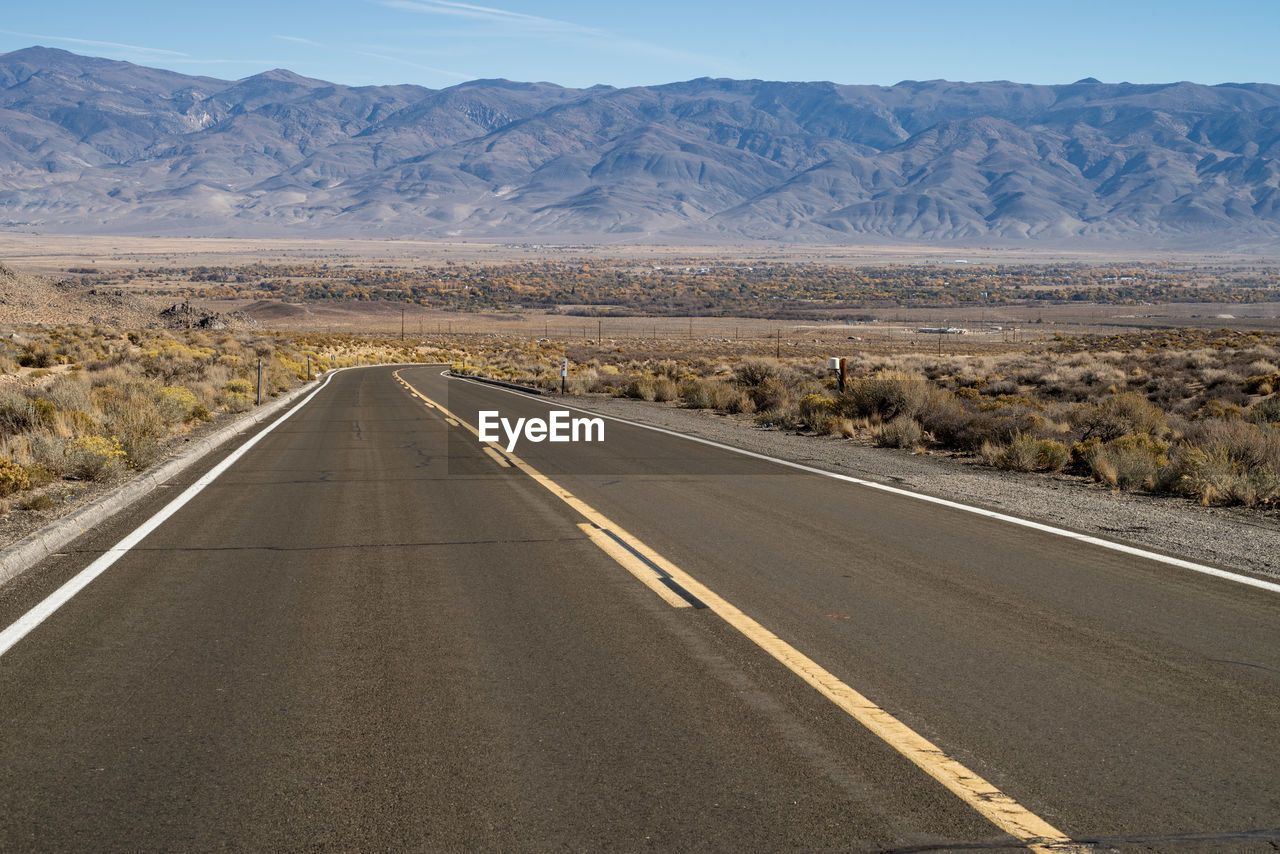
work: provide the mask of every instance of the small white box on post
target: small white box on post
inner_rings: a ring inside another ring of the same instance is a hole
[[[841,357],[830,357],[828,360],[828,368],[837,375],[838,381],[838,392],[843,395],[846,389],[846,380],[847,362],[845,358]]]

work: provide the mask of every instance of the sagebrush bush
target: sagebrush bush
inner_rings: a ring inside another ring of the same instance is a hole
[[[887,421],[902,415],[915,416],[925,409],[930,397],[927,382],[921,377],[898,372],[883,372],[872,376],[854,380],[838,403],[839,411],[846,416],[877,416]]]
[[[1280,424],[1280,394],[1255,403],[1248,412],[1249,419],[1260,424]]]
[[[0,497],[7,496],[30,488],[31,484],[30,476],[24,467],[7,458],[0,457]]]
[[[677,383],[669,376],[664,374],[657,377],[653,382],[654,394],[654,400],[661,402],[665,402],[676,400],[679,396],[679,389]]]
[[[902,414],[889,421],[876,426],[871,433],[876,446],[915,450],[923,445],[924,432],[913,416]]]
[[[1147,435],[1158,439],[1168,433],[1166,414],[1139,394],[1128,392],[1114,395],[1098,404],[1083,404],[1072,411],[1070,418],[1072,426],[1081,432],[1083,439],[1098,438],[1105,442],[1130,434]]]
[[[184,422],[190,419],[197,404],[197,399],[194,391],[182,386],[167,386],[160,389],[157,393],[157,401],[160,414],[166,424],[172,424]]]
[[[639,379],[630,381],[624,391],[624,396],[635,399],[640,399],[648,401],[652,401],[656,399],[656,391],[653,382],[647,379]]]
[[[1092,477],[1102,483],[1125,490],[1142,489],[1154,489],[1162,468],[1169,464],[1168,454],[1169,446],[1145,434],[1128,434],[1105,442],[1096,436],[1072,447],[1072,459],[1085,466]]]
[[[799,402],[797,415],[800,423],[804,428],[820,434],[826,434],[832,431],[836,417],[836,402],[830,398],[819,394],[807,394]]]
[[[1044,471],[1054,472],[1063,470],[1070,463],[1070,452],[1065,444],[1052,439],[1039,439],[1018,431],[1006,444],[996,445],[989,442],[984,443],[982,450],[982,458],[987,464],[1001,469],[1025,472]]]
[[[125,466],[126,453],[118,439],[98,436],[87,436],[75,440],[66,447],[66,472],[74,478],[93,481],[109,479],[123,471]]]
[[[741,361],[734,369],[735,380],[741,385],[749,387],[761,386],[767,381],[780,379],[782,375],[782,366],[775,360],[756,358],[749,358]]]

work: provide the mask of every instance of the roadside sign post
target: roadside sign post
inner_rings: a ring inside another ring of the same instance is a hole
[[[263,361],[259,357],[257,367],[257,382],[256,405],[261,405],[262,401],[262,389],[263,367]]]
[[[567,393],[567,372],[568,362],[567,358],[562,358],[560,365],[561,387],[561,393],[562,395]]]

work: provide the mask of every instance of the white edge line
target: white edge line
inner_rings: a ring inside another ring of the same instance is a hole
[[[691,441],[791,468],[950,508],[1115,551],[1274,592],[1280,594],[1280,584],[1123,544],[982,508],[895,487],[774,457],[672,430],[597,412],[556,401],[556,405],[572,410]],[[446,370],[442,376],[474,385],[531,399],[529,395],[502,387],[471,381],[464,377],[450,375]],[[550,404],[553,398],[534,398]]]
[[[223,473],[261,440],[303,407],[323,389],[338,371],[330,371],[323,383],[298,403],[247,441],[190,486],[163,508],[72,578],[0,633],[0,657],[128,552]]]

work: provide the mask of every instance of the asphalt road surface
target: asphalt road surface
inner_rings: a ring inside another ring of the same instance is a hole
[[[1273,851],[1280,846],[1280,594],[607,420],[603,443],[518,443],[509,458],[486,449],[468,429],[485,409],[510,417],[544,417],[558,402],[442,377],[439,367],[346,370],[83,589],[0,655],[0,850],[6,851],[963,850]],[[0,628],[8,627],[162,508],[203,472],[197,469],[0,590]],[[1019,834],[991,819],[1002,805],[1061,834]],[[994,790],[966,801],[956,787]]]

